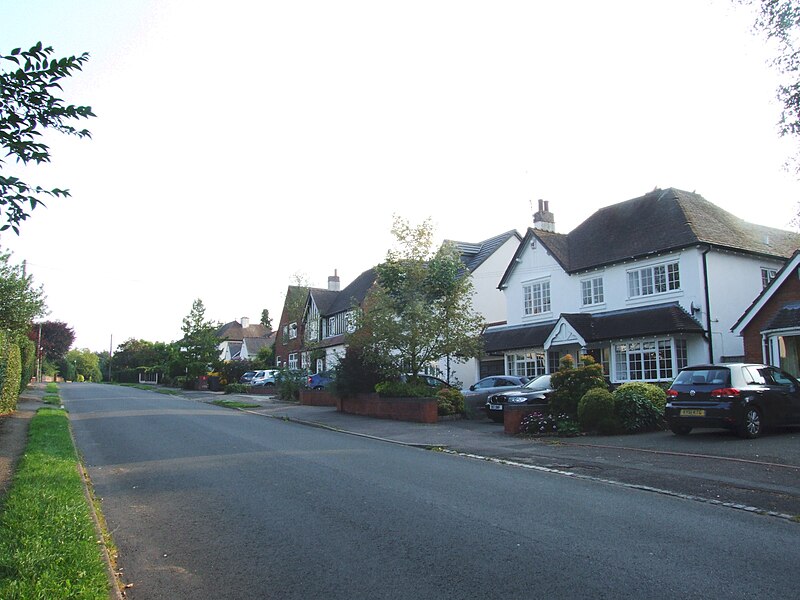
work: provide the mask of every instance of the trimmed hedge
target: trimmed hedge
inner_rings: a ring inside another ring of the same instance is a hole
[[[585,431],[592,431],[600,429],[599,424],[607,420],[614,418],[614,409],[615,405],[614,398],[611,392],[604,388],[593,388],[584,394],[578,405],[577,413],[581,428]],[[604,424],[604,428],[607,428],[607,424]]]

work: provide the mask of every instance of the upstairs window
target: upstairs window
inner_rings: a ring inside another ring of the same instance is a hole
[[[628,271],[628,292],[629,298],[633,298],[664,293],[681,289],[680,285],[679,262],[671,263],[646,267],[640,269]]]
[[[528,283],[523,286],[523,312],[524,316],[536,315],[551,312],[550,289],[549,281],[541,281],[543,282]]]
[[[291,323],[288,327],[289,340],[290,339],[296,339],[298,334],[298,327],[296,321],[295,323]]]
[[[767,287],[771,281],[777,274],[777,270],[775,269],[765,268],[761,267],[761,273],[762,289]]]
[[[598,304],[602,304],[604,302],[603,281],[602,277],[599,277],[581,281],[582,297],[582,304],[585,306]]]

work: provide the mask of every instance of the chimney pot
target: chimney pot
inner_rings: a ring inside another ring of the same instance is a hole
[[[242,328],[248,328],[250,324],[250,321],[248,317],[242,317],[241,320],[241,324]]]

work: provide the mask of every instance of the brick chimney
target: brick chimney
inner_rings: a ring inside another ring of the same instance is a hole
[[[250,321],[248,317],[242,317],[241,320],[241,324],[242,328],[248,328],[250,324]]]
[[[555,232],[555,226],[554,215],[549,210],[549,201],[538,199],[538,211],[533,215],[534,227],[533,228],[551,232]]]
[[[328,276],[328,291],[340,291],[340,280],[337,273],[336,268],[333,276]]]

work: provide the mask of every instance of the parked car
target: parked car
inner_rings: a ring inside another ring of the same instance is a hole
[[[530,380],[530,378],[507,375],[498,375],[485,377],[469,387],[464,393],[465,399],[469,399],[477,405],[484,404],[490,395],[503,391],[509,391],[513,388],[519,388]]]
[[[268,370],[262,370],[256,371],[249,384],[254,387],[269,386],[274,386],[276,382],[275,376],[278,371],[273,369]]]
[[[504,406],[508,404],[536,404],[546,402],[548,396],[552,391],[550,374],[540,376],[528,382],[521,387],[512,390],[499,392],[489,396],[485,405],[485,410],[488,417],[495,422],[503,422],[503,414]]]
[[[309,376],[307,382],[307,387],[311,389],[324,389],[334,381],[334,371],[322,371],[317,373],[316,373]]]
[[[800,424],[800,382],[792,376],[775,367],[761,364],[732,363],[700,365],[682,369],[667,392],[667,404],[665,410],[665,417],[670,428],[676,435],[686,435],[696,428],[730,428],[743,438],[755,438],[761,435],[765,426],[778,425]]]
[[[247,371],[240,377],[239,382],[241,384],[249,384],[256,373],[256,371]]]

